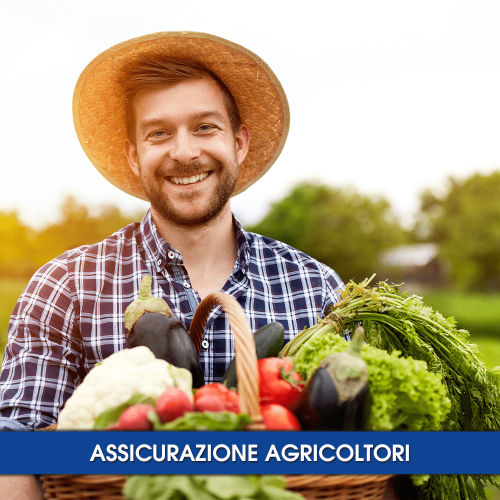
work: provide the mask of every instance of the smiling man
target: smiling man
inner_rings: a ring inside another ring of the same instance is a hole
[[[160,58],[143,57],[139,63],[125,69],[121,82],[128,98],[127,112],[129,124],[125,150],[131,169],[138,178],[151,205],[151,216],[161,237],[180,252],[192,287],[201,299],[212,292],[221,290],[232,272],[237,256],[237,238],[229,201],[237,184],[240,165],[244,160],[249,148],[249,130],[241,122],[237,108],[231,95],[218,79],[196,64]],[[138,75],[148,74],[148,80],[140,78],[140,87],[136,83]]]
[[[238,180],[239,165],[245,158],[249,144],[249,130],[240,124],[231,124],[220,87],[209,75],[198,69],[201,79],[183,81],[166,87],[149,89],[140,89],[130,98],[129,111],[135,121],[125,145],[126,154],[133,172],[140,178],[143,189],[151,203],[154,217],[177,226],[201,226],[217,218],[224,209],[227,216],[230,212],[228,203]],[[162,60],[154,63],[163,65],[165,72],[183,69],[186,63]],[[153,61],[145,61],[135,72],[152,65]],[[159,67],[157,80],[162,81],[162,73]],[[193,71],[193,66],[186,66]]]
[[[103,52],[86,67],[76,86],[73,104],[75,127],[82,146],[90,160],[106,179],[127,193],[150,201],[151,206],[142,221],[129,225],[99,243],[72,249],[43,266],[33,277],[16,305],[9,327],[9,339],[0,376],[0,427],[13,430],[34,430],[55,423],[62,407],[92,366],[124,347],[126,334],[123,318],[126,307],[137,297],[142,277],[147,273],[153,277],[152,293],[166,300],[188,332],[199,301],[212,292],[221,291],[235,298],[244,310],[252,332],[274,320],[284,325],[286,341],[313,324],[336,299],[342,283],[333,270],[286,244],[244,230],[231,211],[230,198],[244,191],[265,173],[280,154],[288,133],[289,113],[285,94],[273,72],[261,59],[243,47],[211,35],[183,32],[154,34],[125,42]],[[220,380],[234,355],[233,337],[226,315],[216,307],[206,325],[199,359],[207,383]]]

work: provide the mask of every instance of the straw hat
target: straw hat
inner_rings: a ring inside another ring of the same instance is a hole
[[[126,138],[125,108],[126,100],[118,79],[123,64],[139,58],[141,53],[164,54],[171,57],[199,62],[221,79],[232,94],[239,109],[242,121],[248,128],[251,135],[249,152],[241,166],[239,178],[233,196],[242,192],[264,175],[276,160],[285,143],[289,128],[289,109],[287,100],[281,84],[266,63],[256,55],[243,47],[221,38],[203,33],[182,31],[155,33],[126,41],[110,48],[99,55],[87,66],[80,76],[74,92],[73,103],[73,115],[75,128],[80,142],[85,152],[98,171],[110,182],[125,192],[142,199],[147,199],[139,180],[131,170],[124,152],[124,142]]]

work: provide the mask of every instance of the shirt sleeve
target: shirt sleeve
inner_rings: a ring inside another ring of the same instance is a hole
[[[323,305],[323,315],[324,315],[328,307],[340,301],[340,295],[345,286],[343,282],[336,272],[331,269],[325,265],[321,263],[321,268],[324,275],[326,284],[325,287],[325,297]]]
[[[340,301],[341,299],[341,292],[345,289],[345,285],[338,275],[332,270],[326,266],[323,266],[326,273],[327,289],[327,294],[325,302],[323,309],[323,317],[325,316],[327,311],[328,307]],[[346,329],[343,333],[346,340],[350,341],[351,339],[350,331]]]
[[[44,266],[35,274],[20,297],[15,307],[9,323],[8,343],[6,347],[0,377],[0,429],[18,430],[27,429],[32,430],[55,423],[60,410],[81,380],[79,367],[82,363],[83,351],[80,332],[75,317],[75,310],[71,297],[70,281],[66,261],[63,255]]]

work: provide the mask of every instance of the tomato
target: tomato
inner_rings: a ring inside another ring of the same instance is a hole
[[[196,400],[194,405],[195,411],[202,412],[206,411],[215,412],[221,412],[226,410],[224,403],[217,396],[209,394],[205,394],[207,395],[203,395]]]
[[[143,431],[152,429],[152,424],[148,418],[148,413],[155,410],[154,406],[147,404],[136,404],[130,406],[123,411],[116,425],[115,429],[124,430],[128,430]]]
[[[157,398],[156,405],[156,411],[159,417],[162,422],[170,422],[182,416],[187,412],[193,411],[193,404],[187,395],[180,389],[176,387],[169,387]]]
[[[240,413],[240,398],[239,394],[223,385],[219,383],[214,383],[203,386],[197,390],[194,396],[195,407],[200,399],[209,396],[214,400],[218,400],[223,406],[223,410],[219,411],[230,411],[234,413]]]
[[[293,368],[293,361],[289,358],[266,358],[258,360],[259,386],[259,395],[261,404],[269,404],[273,403],[282,405],[293,411],[298,407],[304,387],[302,378]]]
[[[209,394],[219,397],[224,398],[227,394],[229,390],[226,386],[220,383],[211,383],[203,386],[196,391],[194,396],[195,400],[200,397]]]
[[[240,397],[238,393],[236,391],[228,389],[226,396],[225,406],[227,410],[237,414],[240,413]]]
[[[300,430],[300,423],[294,414],[287,408],[281,405],[275,404],[268,404],[261,406],[260,410],[266,430]]]

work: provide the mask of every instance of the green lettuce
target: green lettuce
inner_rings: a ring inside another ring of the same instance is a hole
[[[362,357],[367,364],[369,379],[369,414],[367,422],[367,430],[382,431],[440,431],[440,424],[445,418],[450,408],[450,402],[446,394],[446,388],[439,374],[429,372],[424,361],[401,357],[400,351],[394,351],[390,354],[378,348],[365,344],[362,348]],[[330,330],[322,335],[314,338],[302,346],[294,358],[296,369],[306,381],[312,377],[322,359],[332,354],[347,350],[348,342],[334,331]]]
[[[138,476],[132,476],[128,478],[123,489],[123,494],[127,500],[304,500],[303,496],[297,493],[286,490],[286,482],[281,476],[233,475],[217,475],[213,476],[203,475],[142,475]]]

